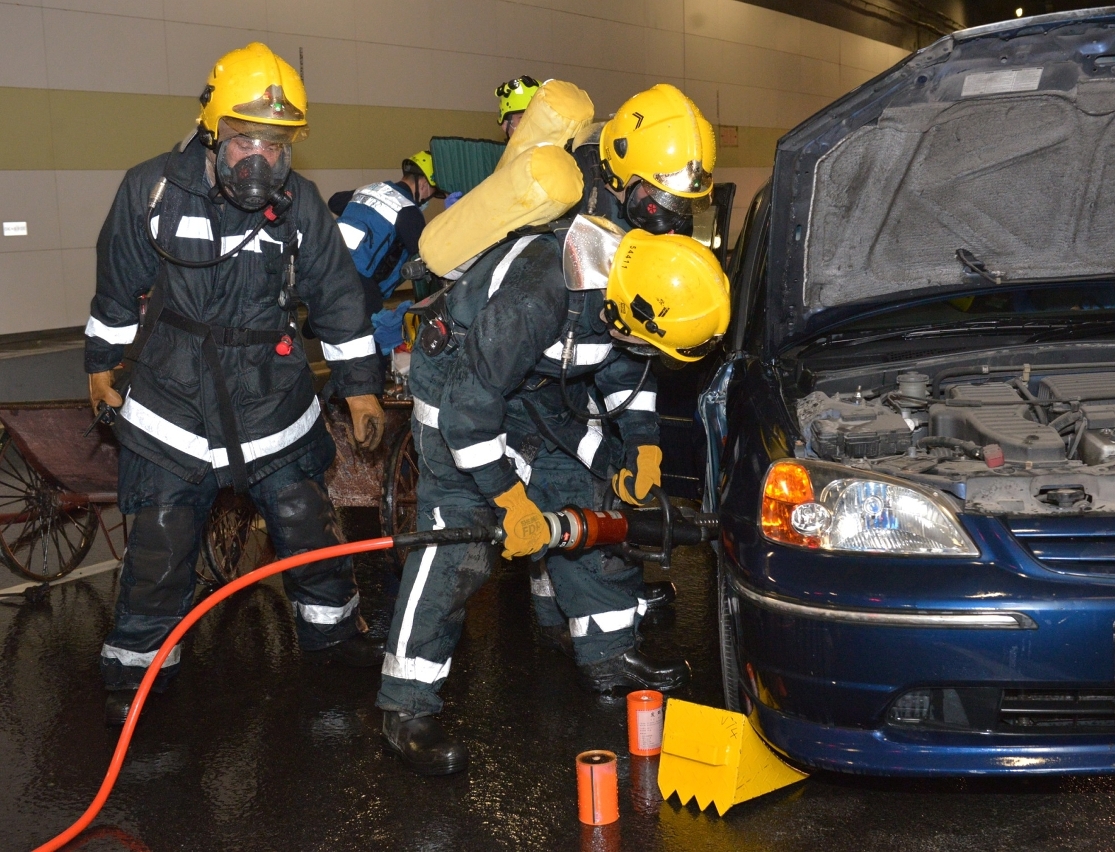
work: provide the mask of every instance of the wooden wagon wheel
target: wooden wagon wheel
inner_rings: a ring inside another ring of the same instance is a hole
[[[395,438],[384,474],[384,490],[381,513],[384,535],[391,536],[417,531],[417,488],[419,472],[417,455],[415,450],[412,431],[408,426]],[[392,557],[400,571],[410,549],[396,547],[391,550]]]
[[[218,495],[207,519],[202,539],[202,559],[199,563],[199,579],[211,587],[218,587],[273,560],[275,555],[262,518],[249,498],[224,488]]]
[[[23,458],[8,433],[0,435],[0,559],[11,569],[35,581],[47,581],[63,576],[77,567],[88,552],[95,538],[97,527],[97,515],[86,500],[79,500],[42,475]]]

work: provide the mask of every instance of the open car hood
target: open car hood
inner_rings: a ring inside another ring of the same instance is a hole
[[[1115,7],[1040,16],[962,31],[937,41],[833,104],[786,135],[778,144],[774,170],[768,273],[770,338],[776,352],[807,338],[833,322],[915,297],[997,286],[985,277],[974,281],[957,258],[958,248],[967,250],[1004,282],[1115,274]]]

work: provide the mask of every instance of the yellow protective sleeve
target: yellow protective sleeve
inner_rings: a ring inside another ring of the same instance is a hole
[[[572,83],[559,80],[548,80],[537,92],[524,112],[517,129],[508,143],[496,167],[497,171],[514,161],[521,153],[539,144],[553,144],[562,147],[584,127],[592,121],[594,116],[594,106],[588,94]]]
[[[582,198],[583,178],[574,158],[558,145],[543,144],[527,149],[505,167],[497,170],[443,213],[434,218],[424,229],[419,242],[420,255],[434,275],[443,276],[505,237],[511,231],[521,227],[544,224],[560,216]]]

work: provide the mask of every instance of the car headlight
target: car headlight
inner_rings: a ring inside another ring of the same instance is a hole
[[[819,550],[869,553],[974,556],[980,553],[940,494],[883,475],[812,460],[782,460],[771,465],[764,482],[761,512],[762,533],[770,540]]]

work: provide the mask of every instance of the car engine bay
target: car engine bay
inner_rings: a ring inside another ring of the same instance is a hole
[[[797,412],[806,455],[909,480],[940,490],[957,500],[957,509],[980,514],[1033,515],[1115,511],[1115,365],[1091,363],[1041,367],[980,365],[942,368],[933,373],[912,370],[869,377],[881,381],[851,386],[847,379],[818,381],[817,389],[797,401]]]

